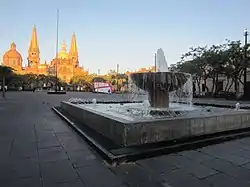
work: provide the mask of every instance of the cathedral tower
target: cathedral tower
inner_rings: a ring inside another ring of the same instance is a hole
[[[37,36],[36,27],[34,26],[32,31],[32,35],[29,48],[28,55],[28,66],[37,66],[39,64],[40,60],[40,53],[39,49]]]
[[[79,65],[78,56],[78,52],[76,40],[76,36],[74,32],[73,34],[70,47],[69,52],[69,57],[72,61],[75,67],[78,67]]]

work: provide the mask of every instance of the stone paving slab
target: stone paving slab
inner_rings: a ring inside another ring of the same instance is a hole
[[[197,150],[185,151],[175,154],[165,155],[158,157],[141,160],[134,163],[123,164],[117,167],[109,167],[92,148],[68,126],[63,122],[51,110],[51,106],[58,104],[62,100],[66,100],[72,97],[84,97],[84,93],[68,93],[62,96],[46,95],[46,93],[21,92],[15,93],[8,92],[10,98],[3,102],[0,102],[0,107],[4,109],[0,111],[0,186],[3,187],[55,187],[120,187],[133,187],[137,186],[158,187],[181,187],[185,186],[200,187],[211,187],[250,186],[250,138],[246,138],[223,143],[202,148]],[[95,95],[90,93],[86,93],[86,97],[105,97],[105,95]]]

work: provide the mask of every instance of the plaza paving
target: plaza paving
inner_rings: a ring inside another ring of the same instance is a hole
[[[194,187],[206,187],[210,186],[221,187],[250,186],[250,138],[239,139],[221,144],[210,146],[196,150],[182,152],[138,161],[134,163],[124,164],[113,168],[107,165],[88,145],[84,140],[80,137],[57,116],[52,112],[51,107],[58,104],[62,100],[66,100],[72,97],[78,97],[95,98],[100,99],[104,97],[108,99],[117,99],[121,97],[117,95],[107,95],[87,93],[67,93],[67,95],[48,95],[42,92],[33,93],[31,92],[8,92],[6,100],[0,98],[0,187],[91,187],[183,187],[187,186]],[[124,99],[129,96],[123,96]]]

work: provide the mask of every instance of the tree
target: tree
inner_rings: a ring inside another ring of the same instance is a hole
[[[89,87],[91,83],[90,84],[91,79],[90,81],[89,77],[85,76],[74,76],[71,80],[71,82],[69,82],[75,86],[78,86]]]
[[[203,79],[206,91],[212,93],[215,97],[219,91],[218,87],[219,83],[219,76],[226,76],[226,85],[224,91],[228,92],[234,84],[235,97],[239,98],[239,85],[245,86],[242,80],[242,76],[244,67],[249,67],[249,58],[250,54],[249,45],[243,47],[240,41],[232,41],[226,40],[225,44],[219,45],[213,45],[210,47],[202,47],[190,48],[189,52],[181,56],[181,61],[175,65],[171,67],[171,71],[180,71],[184,72],[191,73],[199,88],[199,94],[200,92],[200,80]],[[208,78],[212,78],[212,87],[209,91],[206,84]],[[244,53],[245,49],[247,53],[246,66],[244,60]]]
[[[189,64],[185,64],[185,65],[187,69],[187,65],[191,67],[188,68],[189,70],[189,72],[185,71],[188,73],[191,73],[197,82],[199,90],[199,94],[200,92],[200,83],[202,78],[203,80],[206,91],[208,91],[207,84],[207,80],[209,77],[209,71],[210,69],[208,63],[208,51],[207,46],[203,47],[195,47],[197,48],[191,47],[189,52],[183,55],[182,54],[180,66],[181,64],[181,67],[183,62],[189,61]]]
[[[226,44],[222,44],[224,45],[212,45],[205,53],[207,61],[208,69],[208,77],[211,78],[212,78],[212,84],[211,95],[212,93],[215,97],[220,90],[218,88],[219,81],[219,77],[222,73],[223,75],[225,65],[228,60],[227,56],[225,52],[226,46]]]
[[[241,42],[239,41],[228,41],[228,49],[226,52],[229,58],[228,59],[228,65],[231,69],[232,70],[231,75],[232,80],[234,83],[235,88],[235,92],[236,98],[239,98],[239,83],[240,81],[243,68],[242,64],[243,62],[243,47],[241,47]]]
[[[92,82],[106,82],[106,80],[104,78],[100,77],[94,77],[92,80]]]
[[[13,73],[13,69],[9,67],[5,66],[0,66],[0,76],[2,80],[2,86],[1,84],[2,92],[2,96],[3,98],[7,97],[5,95],[5,90],[6,78]]]
[[[17,89],[21,87],[23,88],[25,81],[26,76],[24,75],[14,74],[11,78],[10,82],[8,83],[9,87],[13,89]]]

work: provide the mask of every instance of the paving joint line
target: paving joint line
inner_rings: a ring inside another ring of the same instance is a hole
[[[42,187],[44,187],[44,184],[42,174],[42,167],[41,166],[39,153],[38,148],[37,141],[38,143],[37,138],[38,137],[37,134],[36,126],[34,123],[33,127],[34,125],[34,131],[36,139],[36,148],[38,161],[39,173],[40,180],[41,184]]]

